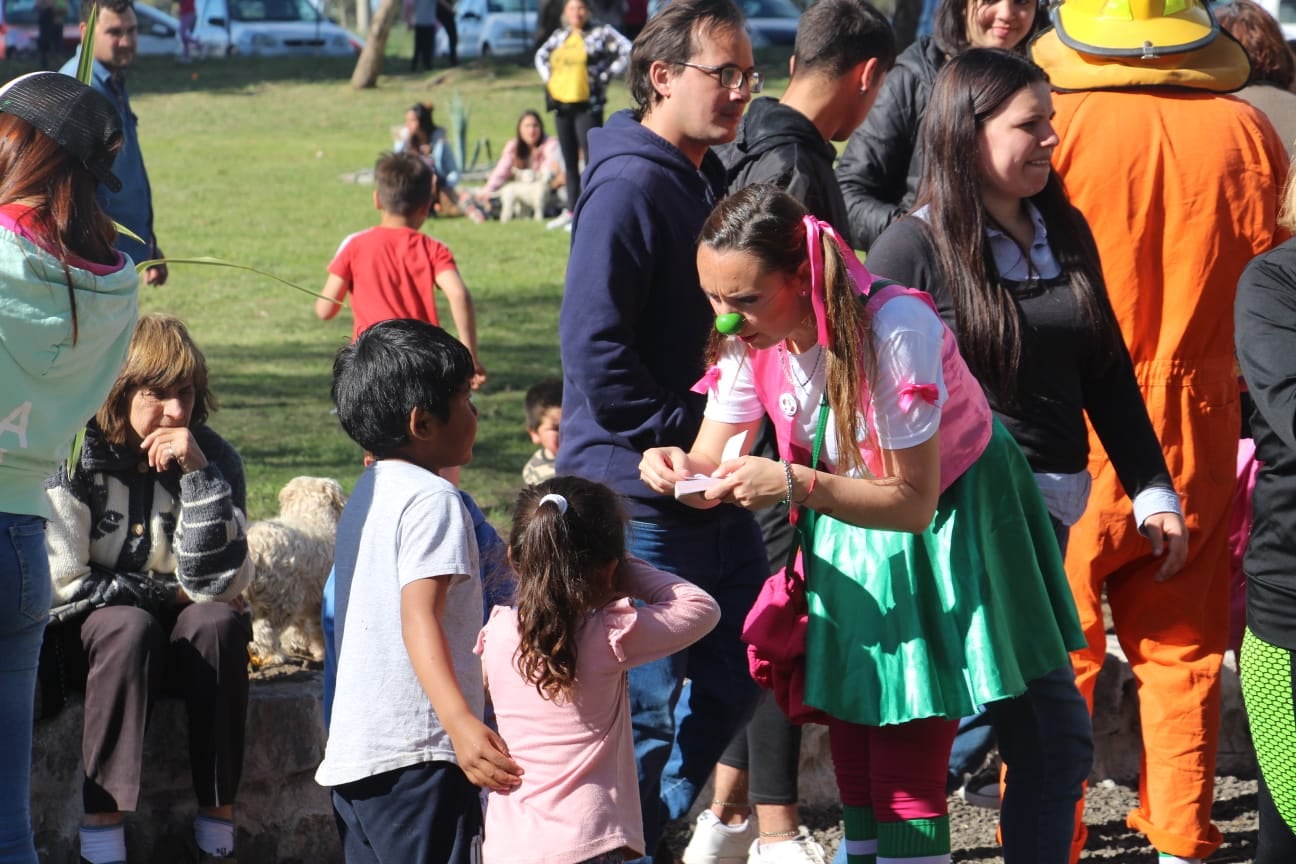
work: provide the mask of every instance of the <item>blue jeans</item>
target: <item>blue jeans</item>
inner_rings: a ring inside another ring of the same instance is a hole
[[[759,529],[749,513],[734,510],[715,519],[673,522],[629,522],[628,553],[689,580],[709,592],[721,608],[721,622],[706,637],[675,655],[629,670],[629,692],[647,852],[655,848],[663,823],[685,816],[735,732],[748,721],[760,690],[749,676],[745,646],[740,637],[743,622],[769,572]]]
[[[35,687],[40,649],[50,606],[52,591],[45,542],[45,520],[37,516],[4,513],[0,515],[0,864],[38,864],[30,824],[30,785]]]
[[[975,773],[983,764],[987,756],[995,746],[995,733],[988,714],[983,710],[977,713],[961,719],[956,734],[950,756],[949,767],[950,781],[956,790],[962,783],[963,775]]]
[[[1015,698],[986,704],[1006,770],[1000,818],[1005,864],[1068,864],[1077,805],[1083,793],[1083,785],[1091,769],[1093,754],[1092,729],[1088,708],[1075,683],[1070,663],[1029,682],[1026,694]]]

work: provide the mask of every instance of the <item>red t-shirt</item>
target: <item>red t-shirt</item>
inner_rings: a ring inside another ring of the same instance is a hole
[[[374,323],[395,318],[411,318],[439,325],[434,299],[435,280],[440,273],[457,268],[452,253],[444,244],[416,230],[378,226],[349,236],[343,242],[327,270],[347,283],[354,317],[353,339]]]

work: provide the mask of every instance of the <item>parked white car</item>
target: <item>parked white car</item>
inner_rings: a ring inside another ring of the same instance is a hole
[[[141,2],[134,5],[137,18],[138,30],[137,55],[169,55],[178,53],[180,49],[179,30],[180,26],[178,19],[146,3]]]
[[[530,54],[533,50],[538,0],[459,0],[456,9],[456,25],[458,36],[458,52],[460,57],[467,58],[482,56]]]
[[[1263,7],[1278,20],[1285,38],[1291,43],[1296,44],[1296,0],[1257,0],[1258,4]]]
[[[363,46],[362,39],[321,14],[309,0],[198,0],[195,36],[202,44],[204,53],[210,56],[233,54],[269,56],[299,55],[312,56],[355,56]]]

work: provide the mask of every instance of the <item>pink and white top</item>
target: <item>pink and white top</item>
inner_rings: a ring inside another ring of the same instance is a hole
[[[706,635],[719,622],[719,606],[706,592],[689,582],[636,559],[628,559],[622,586],[645,605],[635,606],[627,597],[590,612],[578,635],[576,684],[573,699],[548,700],[517,671],[519,640],[516,608],[495,607],[477,642],[500,733],[524,773],[520,787],[507,794],[490,793],[487,803],[483,859],[514,864],[572,864],[625,847],[642,855],[644,843],[627,686],[627,669],[676,653]]]
[[[556,137],[548,136],[539,146],[532,148],[526,168],[536,172],[546,172],[556,176],[563,171],[563,164],[558,142]],[[482,191],[488,194],[495,193],[514,177],[517,157],[517,138],[512,138],[505,145],[498,161],[489,176]]]
[[[869,294],[868,307],[876,364],[872,392],[861,393],[860,404],[863,413],[862,440],[856,443],[871,473],[886,476],[877,447],[894,450],[917,446],[940,430],[942,492],[982,455],[991,435],[992,417],[983,392],[958,352],[955,338],[939,317],[927,294],[891,284]],[[816,427],[818,404],[826,386],[826,363],[815,353],[827,350],[820,345],[800,355],[788,355],[783,347],[750,352],[739,340],[730,340],[718,363],[701,381],[709,393],[705,416],[720,422],[747,423],[768,415],[775,428],[781,457],[807,464]],[[832,471],[840,464],[840,443],[835,438],[835,419],[830,411],[821,461]]]

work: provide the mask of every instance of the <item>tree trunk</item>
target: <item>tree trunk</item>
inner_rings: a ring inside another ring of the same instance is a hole
[[[381,0],[351,78],[351,86],[355,89],[365,89],[375,87],[381,71],[388,36],[400,10],[401,0]]]
[[[369,0],[356,0],[356,28],[357,32],[364,33],[370,28],[370,4]]]

